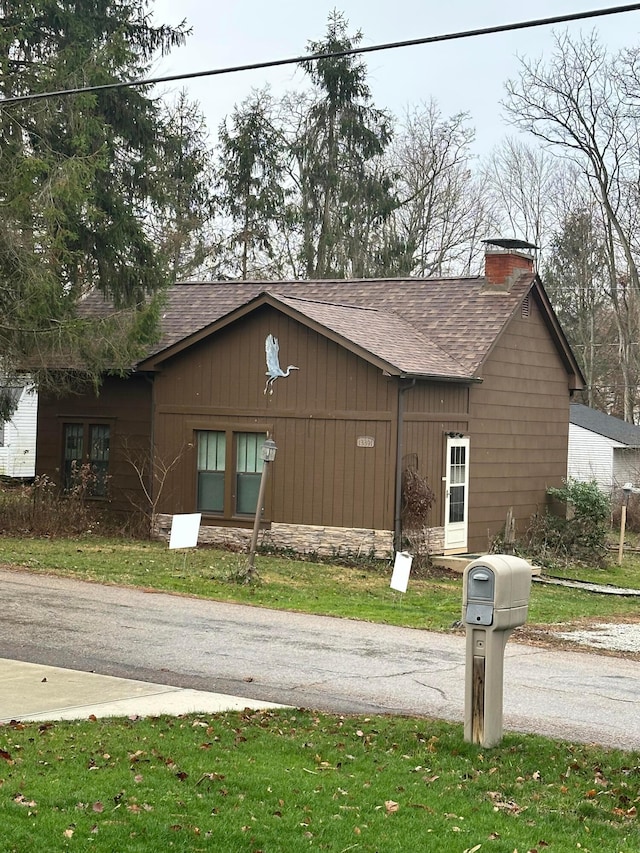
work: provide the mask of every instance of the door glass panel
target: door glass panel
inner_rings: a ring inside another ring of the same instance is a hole
[[[455,523],[464,521],[464,485],[450,486],[449,511],[449,523]]]
[[[457,446],[451,448],[450,473],[450,482],[453,484],[465,483],[466,447]]]

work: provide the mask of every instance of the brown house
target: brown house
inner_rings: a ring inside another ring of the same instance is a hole
[[[142,474],[163,524],[175,513],[202,512],[202,540],[246,543],[253,529],[264,438],[273,437],[279,450],[269,469],[262,532],[277,546],[329,554],[338,549],[386,554],[401,543],[401,484],[403,467],[413,465],[426,478],[437,497],[431,511],[431,549],[436,553],[481,552],[502,528],[510,507],[521,531],[544,501],[547,487],[560,485],[566,472],[570,396],[584,380],[528,254],[505,243],[487,249],[485,276],[460,279],[195,283],[172,287],[163,319],[163,339],[127,379],[107,378],[99,395],[40,400],[36,471],[64,484],[74,460],[92,462],[99,476],[96,492],[114,509],[127,512],[145,502],[138,474]],[[275,354],[281,375],[265,373]],[[99,310],[97,298],[84,308]]]

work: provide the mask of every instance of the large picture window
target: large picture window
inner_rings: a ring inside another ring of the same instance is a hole
[[[85,465],[89,466],[91,478],[88,487],[88,494],[93,497],[105,497],[107,493],[111,429],[109,424],[97,424],[77,422],[64,424],[63,449],[63,489],[69,490],[77,485],[81,476],[81,468]]]
[[[251,516],[255,514],[262,470],[262,459],[261,450],[266,438],[266,433],[226,431],[200,430],[196,432],[197,458],[197,511],[220,514],[226,517],[241,515]]]

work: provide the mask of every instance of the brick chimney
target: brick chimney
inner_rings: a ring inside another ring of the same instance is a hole
[[[522,273],[534,273],[534,256],[527,250],[536,249],[534,245],[518,240],[497,239],[484,241],[486,245],[485,256],[485,276],[486,280],[485,289],[489,290],[509,292],[512,286]]]

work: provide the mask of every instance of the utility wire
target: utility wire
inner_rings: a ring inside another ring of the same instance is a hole
[[[310,54],[291,58],[239,65],[201,71],[162,76],[134,81],[122,81],[106,84],[23,95],[0,99],[0,106],[21,102],[129,87],[155,85],[161,83],[271,68],[374,52],[456,40],[533,28],[613,15],[640,10],[640,2],[621,6],[506,24],[389,43],[354,48],[334,52]]]

